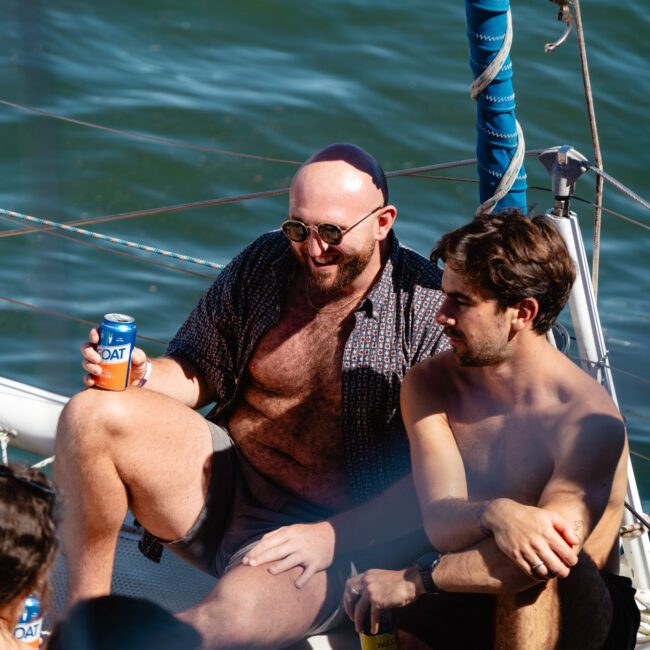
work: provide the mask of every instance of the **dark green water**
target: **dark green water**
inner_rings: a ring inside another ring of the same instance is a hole
[[[118,0],[108,3],[73,0],[1,0],[2,98],[91,122],[210,147],[299,161],[330,141],[353,141],[372,151],[388,170],[473,157],[475,133],[462,3],[375,0],[282,1]],[[295,166],[160,145],[59,122],[0,105],[0,207],[60,221],[286,187]],[[0,295],[95,322],[108,310],[133,314],[143,335],[167,340],[210,281],[206,278],[153,266],[150,261],[168,261],[145,253],[134,259],[86,246],[87,242],[40,234],[0,239]],[[619,4],[595,0],[582,4],[605,169],[646,197],[650,196],[649,60],[650,22],[646,5],[639,0]],[[647,262],[650,233],[613,217],[604,216],[599,304],[613,367],[626,371],[614,374],[622,409],[628,420],[633,450],[650,453],[649,365],[650,291]],[[514,3],[514,59],[518,114],[530,149],[568,142],[592,158],[575,37],[552,55],[543,54],[543,44],[561,35],[553,3],[528,0]],[[277,226],[287,211],[282,197],[232,205],[98,224],[90,229],[223,263],[258,234]],[[78,347],[89,327],[0,301],[0,374],[68,395],[81,387]],[[397,233],[403,241],[426,254],[440,234],[470,219],[478,202],[475,184],[404,177],[391,182],[392,199],[400,209]],[[608,188],[604,204],[650,225],[650,215]],[[529,184],[549,187],[548,175],[534,159],[527,160]],[[587,249],[591,250],[592,209],[576,204],[583,218]],[[528,200],[542,210],[549,206],[549,194],[531,189]],[[650,494],[650,469],[635,462],[643,493]],[[594,180],[587,176],[578,183],[577,194],[592,199]],[[471,167],[449,175],[475,178]],[[212,274],[201,267],[173,263],[184,269]],[[144,345],[151,354],[161,353],[163,345]],[[1,220],[2,232],[18,227]]]

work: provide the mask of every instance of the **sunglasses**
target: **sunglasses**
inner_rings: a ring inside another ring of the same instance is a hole
[[[378,206],[354,224],[344,229],[337,225],[324,223],[313,226],[309,226],[300,221],[293,219],[288,219],[282,223],[281,228],[285,236],[292,242],[301,243],[307,240],[312,229],[316,230],[319,237],[323,242],[329,245],[336,245],[340,244],[344,235],[385,206]]]
[[[0,478],[7,478],[12,479],[35,490],[49,501],[50,508],[50,512],[52,512],[57,493],[53,488],[45,484],[20,476],[16,475],[10,470],[5,467],[0,467]]]

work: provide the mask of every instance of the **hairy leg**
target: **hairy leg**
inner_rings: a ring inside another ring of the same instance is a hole
[[[229,649],[278,648],[290,645],[304,637],[317,619],[321,620],[324,612],[330,612],[341,599],[342,586],[336,578],[330,580],[327,572],[319,572],[300,590],[293,584],[302,571],[298,568],[276,575],[270,574],[264,565],[254,567],[238,565],[221,578],[210,596],[199,605],[179,615],[181,619],[194,625],[204,637],[204,650]]]
[[[504,650],[562,648],[568,650],[576,648],[601,648],[607,637],[612,619],[612,602],[607,588],[597,568],[588,556],[582,552],[579,557],[579,563],[571,569],[569,576],[561,580],[556,579],[518,594],[499,596],[497,602],[496,633],[495,649]]]
[[[552,580],[547,583],[541,584],[519,593],[498,595],[497,600],[495,634],[495,642],[494,646],[496,650],[550,650],[558,647],[560,632],[560,611],[557,580]]]
[[[210,432],[204,418],[178,402],[155,392],[133,388],[119,393],[89,389],[73,397],[65,408],[59,421],[56,443],[56,480],[64,493],[65,511],[62,533],[68,568],[68,606],[83,598],[109,593],[117,537],[128,506],[149,532],[165,539],[176,539],[183,536],[195,520],[203,504],[209,479],[209,461],[212,451]]]

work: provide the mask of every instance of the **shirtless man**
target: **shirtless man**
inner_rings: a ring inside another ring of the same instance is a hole
[[[445,263],[442,287],[447,298],[435,318],[445,329],[453,350],[424,362],[410,371],[402,388],[402,409],[410,440],[414,479],[428,537],[435,551],[420,558],[415,566],[398,572],[375,570],[348,580],[344,603],[359,627],[369,604],[375,619],[380,609],[407,605],[423,594],[438,594],[411,606],[431,626],[421,625],[417,633],[435,648],[491,647],[504,648],[633,648],[639,619],[629,579],[618,577],[618,533],[622,518],[626,488],[627,443],[622,419],[606,390],[548,343],[545,336],[568,298],[574,279],[574,267],[558,231],[542,216],[531,220],[511,211],[503,215],[481,217],[442,238],[431,256]],[[454,598],[474,636],[470,646],[459,641],[462,630],[450,628],[448,619],[435,616],[448,598]],[[478,606],[493,611],[487,627],[478,634],[473,624]],[[457,593],[497,595],[460,597]]]
[[[128,505],[149,534],[191,562],[221,578],[207,600],[181,616],[199,629],[208,648],[279,647],[334,625],[351,560],[378,562],[388,547],[398,567],[428,548],[411,479],[407,440],[398,405],[401,381],[409,367],[448,346],[441,329],[429,316],[441,306],[440,271],[426,259],[400,245],[391,230],[397,210],[389,203],[385,176],[376,160],[354,145],[331,145],[311,158],[298,171],[291,184],[289,216],[280,230],[263,235],[233,260],[199,302],[161,358],[147,359],[142,350],[134,350],[131,386],[122,394],[90,389],[74,396],[62,413],[57,438],[57,478],[69,499],[63,534],[68,560],[70,602],[109,592],[116,538]],[[100,372],[96,330],[82,347],[88,387]],[[192,409],[215,402],[207,420]]]

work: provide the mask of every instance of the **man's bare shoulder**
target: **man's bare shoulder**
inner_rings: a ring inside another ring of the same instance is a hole
[[[579,367],[564,355],[556,351],[554,357],[551,361],[552,367],[552,376],[550,380],[557,383],[559,398],[570,405],[572,410],[577,414],[591,411],[605,413],[622,420],[619,412],[612,398],[605,388],[589,374]]]
[[[625,440],[625,428],[623,419],[612,398],[604,387],[590,375],[564,356],[559,353],[553,372],[557,386],[557,394],[563,405],[561,421],[558,430],[565,445],[574,445],[578,442],[572,438],[576,436],[588,440],[594,450],[600,445],[621,451]]]
[[[451,350],[433,356],[414,366],[407,372],[401,388],[401,400],[403,408],[407,409],[415,415],[415,411],[421,415],[445,410],[444,402],[450,385],[454,383],[452,378],[457,372],[453,354]]]
[[[456,374],[456,365],[454,360],[453,351],[448,350],[423,361],[410,368],[405,377],[403,385],[407,390],[418,391],[422,389],[429,391],[433,388],[439,385],[447,384],[451,374]]]

